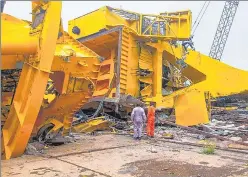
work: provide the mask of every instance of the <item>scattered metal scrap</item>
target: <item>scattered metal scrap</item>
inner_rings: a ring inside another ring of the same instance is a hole
[[[248,146],[248,143],[241,142],[237,141],[234,141],[230,139],[226,138],[222,136],[211,133],[205,131],[199,130],[195,128],[183,126],[178,125],[174,123],[167,121],[161,121],[162,123],[167,124],[173,126],[180,127],[182,129],[195,133],[201,134],[208,137],[208,138],[212,137],[225,141],[223,140],[229,141],[234,143]]]
[[[243,105],[242,108],[230,109],[225,108],[227,107],[213,107],[212,116],[212,122],[209,124],[201,125],[192,127],[182,126],[175,124],[175,118],[174,113],[171,109],[168,114],[166,114],[157,110],[156,115],[157,119],[156,124],[156,129],[159,135],[157,135],[163,139],[176,139],[179,137],[173,133],[169,131],[171,129],[167,126],[178,127],[180,128],[170,128],[175,130],[173,132],[185,131],[182,133],[189,137],[202,140],[210,138],[215,138],[218,140],[225,142],[229,142],[229,148],[231,143],[239,145],[248,146],[247,136],[248,134],[248,124],[245,123],[248,121],[248,110],[243,109]],[[90,120],[85,119],[85,121],[80,123],[80,127],[84,127],[84,131],[76,130],[78,132],[92,132],[102,130],[110,130],[114,133],[118,135],[131,135],[132,131],[132,124],[129,123],[128,119],[121,119],[115,116],[113,116],[114,114],[107,113],[103,111],[100,117]],[[129,106],[131,105],[131,107],[137,103],[137,99],[133,100],[134,104],[131,103],[132,98],[128,97],[122,99],[122,105]],[[224,106],[230,102],[234,103],[240,103],[245,104],[247,103],[232,96],[231,100],[227,97],[223,100],[230,100],[225,102]],[[160,128],[163,127],[163,131],[159,131]],[[245,149],[242,147],[238,149]],[[95,124],[92,122],[98,122]],[[145,129],[144,132],[145,135]]]
[[[226,109],[226,107],[213,107],[212,116],[212,121],[208,124],[195,126],[193,127],[181,126],[174,123],[175,121],[174,111],[170,110],[167,114],[158,110],[156,112],[156,132],[157,136],[156,140],[163,140],[168,139],[169,142],[197,146],[203,146],[205,139],[209,139],[214,138],[218,141],[217,149],[244,152],[239,150],[248,150],[248,143],[247,139],[248,135],[248,110],[244,109]],[[86,115],[82,110],[77,113],[77,119],[73,123],[71,128],[71,132],[84,133],[88,133],[93,134],[100,131],[103,134],[108,133],[112,133],[118,135],[125,135],[132,136],[133,127],[129,117],[123,119],[118,115],[114,112],[104,112],[104,108],[99,111],[99,117],[92,118],[92,117]],[[134,99],[129,96],[124,97],[120,101],[121,105],[129,106],[132,109],[135,104],[140,103],[138,99]],[[246,102],[235,100],[231,103],[240,102],[246,105]],[[188,137],[189,141],[181,140],[185,137]],[[221,144],[228,142],[226,146]],[[144,136],[146,133],[144,127]],[[94,115],[94,111],[90,113]],[[181,133],[184,136],[180,136]],[[52,144],[55,142],[49,142]],[[194,139],[194,141],[190,140]]]
[[[174,123],[175,119],[174,120],[172,115],[167,118],[158,117],[159,120],[156,128],[157,136],[162,137],[159,139],[166,139],[162,134],[168,133],[174,135],[173,141],[184,143],[190,143],[197,144],[201,143],[206,140],[204,139],[213,141],[223,148],[244,149],[248,150],[248,111],[246,107],[248,95],[237,95],[233,96],[217,99],[217,102],[221,102],[222,106],[220,107],[212,107],[211,115],[212,119],[210,123],[191,127],[184,126],[180,126]],[[216,101],[213,103],[216,104]],[[236,104],[236,107],[233,106]]]
[[[108,127],[110,127],[112,123],[111,122],[107,120],[102,116],[103,117],[99,117],[92,119],[88,120],[82,123],[78,124],[74,126],[73,125],[72,131],[75,132],[80,133],[84,133],[88,132],[91,133],[97,130],[105,130],[110,128]]]

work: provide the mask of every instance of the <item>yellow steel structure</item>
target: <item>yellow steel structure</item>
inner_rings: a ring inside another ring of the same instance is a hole
[[[149,38],[153,37],[165,40],[167,39],[171,40],[172,39],[184,40],[189,38],[191,33],[191,11],[185,11],[173,12],[169,13],[167,12],[156,15],[152,14],[141,14],[124,10],[114,8],[107,6],[103,7],[85,15],[79,17],[68,22],[68,29],[69,33],[75,38],[79,38],[83,37],[99,32],[99,30],[106,30],[119,25],[123,25],[129,27],[129,30],[136,35],[145,38]],[[85,27],[84,24],[88,24],[90,26]],[[97,18],[97,24],[96,20]]]
[[[101,77],[98,77],[96,84],[97,91],[94,95],[103,95],[108,88],[110,78],[116,73],[116,86],[113,88],[111,96],[117,99],[122,95],[128,94],[136,97],[140,97],[146,102],[155,101],[157,107],[166,108],[175,108],[176,116],[176,123],[182,125],[195,125],[201,123],[206,123],[209,121],[205,94],[207,92],[213,97],[228,95],[239,93],[248,89],[248,72],[237,69],[215,60],[198,52],[191,50],[184,46],[185,42],[190,42],[191,26],[191,11],[185,11],[170,13],[162,13],[158,15],[140,14],[124,10],[108,7],[104,7],[97,10],[69,21],[68,26],[69,34],[97,53],[105,58],[104,62],[100,66]],[[187,81],[191,84],[186,85]],[[98,23],[95,22],[97,18]]]
[[[103,117],[96,117],[98,118],[91,119],[87,121],[74,126],[72,131],[79,133],[79,132],[81,133],[82,132],[87,133],[91,133],[97,130],[99,131],[100,130],[105,130],[110,129],[111,123],[108,121]]]
[[[176,91],[170,95],[163,98],[162,101],[158,100],[159,104],[163,105],[165,107],[174,107],[176,114],[176,123],[183,125],[196,125],[202,123],[206,123],[209,121],[206,107],[206,103],[204,93],[209,92],[213,98],[235,94],[243,92],[248,90],[248,72],[234,68],[230,66],[219,61],[217,61],[196,51],[189,50],[185,56],[181,51],[184,49],[180,46],[176,47],[172,46],[168,43],[164,43],[156,46],[164,49],[163,56],[166,59],[171,63],[179,67],[181,67],[175,62],[179,59],[185,58],[182,61],[186,63],[187,67],[182,70],[182,74],[191,80],[192,84],[190,86],[180,90]]]
[[[10,106],[10,112],[6,114],[3,130],[3,142],[6,159],[18,156],[22,154],[31,135],[41,140],[54,138],[59,133],[67,134],[71,129],[74,114],[83,107],[90,108],[87,103],[93,104],[94,101],[104,100],[108,102],[104,109],[113,110],[124,113],[130,112],[130,108],[118,105],[127,95],[140,98],[145,102],[155,101],[157,107],[166,108],[176,108],[176,122],[181,125],[194,125],[208,122],[208,115],[205,95],[206,91],[213,97],[224,96],[248,90],[247,86],[248,73],[234,68],[192,50],[186,50],[180,43],[189,40],[191,32],[191,11],[182,11],[155,15],[151,14],[140,14],[110,7],[104,7],[73,20],[69,21],[69,35],[63,29],[60,17],[61,9],[61,2],[50,1],[46,2],[32,2],[33,16],[33,22],[21,20],[6,14],[1,13],[2,27],[2,71],[22,69],[15,95],[13,90],[2,93],[3,97],[2,107]],[[89,125],[103,124],[107,122],[94,120]],[[89,129],[78,125],[73,129]],[[101,102],[95,114],[104,106]],[[14,94],[13,102],[10,100]],[[191,84],[186,85],[186,81]]]
[[[25,54],[33,54],[25,57],[21,75],[19,81],[11,108],[2,131],[3,135],[2,141],[4,148],[5,158],[8,159],[12,157],[16,157],[23,153],[26,147],[40,108],[50,72],[56,45],[57,38],[59,30],[61,11],[61,2],[33,2],[33,7],[32,12],[35,16],[32,22],[32,29],[28,24],[25,25],[17,20],[16,23],[20,25],[19,28],[23,31],[17,31],[21,34],[18,35],[14,28],[13,23],[7,24],[2,24],[1,37],[2,35],[2,54],[8,55]],[[2,19],[6,17],[12,20],[11,16],[1,16]],[[5,31],[9,27],[12,31]]]
[[[162,39],[186,39],[190,37],[191,15],[191,11],[185,11],[173,13],[164,13],[164,15],[157,15],[139,14],[111,8],[112,7],[104,7],[74,20],[69,21],[69,33],[75,38],[105,58],[105,59],[100,67],[100,73],[101,77],[98,77],[96,85],[97,92],[95,92],[95,96],[103,95],[108,89],[109,82],[114,74],[114,73],[118,74],[116,80],[117,84],[110,95],[110,97],[117,97],[119,100],[120,94],[129,94],[138,98],[140,92],[143,97],[160,94],[162,95],[161,91],[156,94],[156,86],[152,87],[151,88],[152,80],[158,76],[157,72],[160,71],[162,76],[162,71],[153,68],[154,64],[162,53],[151,47],[146,45],[146,41]],[[145,76],[140,76],[140,70],[148,70],[150,73]],[[143,89],[139,90],[139,80],[143,85]],[[99,19],[99,23],[95,23],[93,19]],[[128,81],[136,84],[127,84]],[[126,16],[126,18],[123,18],[119,15]],[[84,28],[85,24],[89,27]],[[150,24],[146,22],[150,20]],[[118,66],[114,66],[116,62]],[[162,63],[160,65],[162,69]],[[157,77],[160,79],[163,77]],[[156,83],[152,85],[157,85]]]
[[[22,71],[15,94],[12,90],[2,93],[3,97],[2,108],[7,109],[5,116],[0,119],[4,123],[2,136],[4,147],[2,150],[5,159],[19,156],[23,153],[31,135],[39,139],[43,140],[47,138],[51,139],[59,133],[67,134],[71,127],[74,113],[84,105],[93,93],[97,74],[101,57],[71,37],[63,31],[60,17],[61,9],[61,2],[50,2],[46,3],[40,2],[32,2],[33,15],[33,22],[24,21],[3,13],[1,14],[2,24],[2,58],[2,71],[14,71],[17,69],[22,69]],[[10,76],[3,80],[11,80]],[[8,104],[11,108],[8,114]],[[13,103],[10,101],[14,95]]]
[[[70,129],[73,118],[74,113],[79,109],[86,103],[93,93],[94,89],[96,73],[98,69],[100,61],[99,56],[72,38],[64,31],[63,37],[57,42],[54,60],[52,67],[53,74],[50,74],[50,78],[54,81],[54,86],[59,95],[51,102],[47,108],[41,108],[33,134],[39,131],[40,125],[48,119],[53,118],[63,123],[63,133],[67,133]],[[53,98],[53,93],[49,95]]]

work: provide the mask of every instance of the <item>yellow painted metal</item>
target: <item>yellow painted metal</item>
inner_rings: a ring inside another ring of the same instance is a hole
[[[74,54],[68,58],[69,62],[65,62],[63,58],[64,56],[64,51],[60,50],[62,44],[57,45],[54,60],[52,67],[53,74],[50,74],[50,78],[53,80],[56,90],[61,96],[57,97],[49,104],[47,108],[41,108],[33,132],[34,135],[38,130],[36,127],[39,127],[44,122],[51,117],[55,117],[54,118],[64,124],[64,134],[68,133],[70,129],[74,114],[77,111],[91,98],[95,90],[95,79],[97,75],[97,72],[92,72],[93,70],[98,71],[99,65],[98,55],[81,44],[78,48],[77,45],[76,41],[72,39],[71,44],[66,38],[65,42],[71,47]],[[80,62],[85,63],[85,65],[79,64]],[[93,87],[89,88],[90,84]]]
[[[71,37],[65,32],[63,32],[62,36],[58,39],[55,51],[51,70],[54,71],[49,75],[54,82],[55,89],[61,94],[58,98],[55,93],[49,91],[52,85],[48,86],[45,93],[43,103],[41,108],[32,133],[34,137],[38,131],[40,126],[44,126],[51,117],[63,124],[64,128],[64,133],[68,131],[71,126],[72,119],[74,113],[84,105],[91,96],[94,90],[96,77],[99,69],[99,56],[94,52],[75,40]],[[14,55],[8,56],[10,55],[2,55],[7,59],[2,60],[3,69],[16,69],[16,62],[24,62],[24,57],[17,57]],[[89,85],[93,85],[93,89],[89,89]],[[49,79],[48,85],[52,81]]]
[[[190,51],[188,55],[186,55],[185,63],[188,65],[182,72],[188,78],[192,80],[193,84],[191,87],[184,89],[187,91],[194,88],[200,89],[204,91],[209,91],[212,97],[226,96],[246,91],[248,88],[247,81],[248,83],[248,72],[230,66],[226,64],[219,61],[213,59],[207,56],[195,51]],[[181,58],[180,54],[178,47],[177,49],[173,47],[174,51],[170,50],[169,44],[167,44],[165,57],[172,62],[176,62],[175,56]]]
[[[248,72],[234,68],[228,65],[204,55],[194,51],[190,51],[186,57],[185,62],[188,66],[181,72],[194,82],[191,86],[177,91],[168,96],[164,97],[162,100],[164,106],[174,106],[172,99],[175,99],[178,95],[182,95],[197,91],[201,91],[202,93],[201,98],[205,94],[202,92],[209,92],[213,98],[222,96],[226,96],[243,92],[248,90]],[[175,48],[173,53],[170,49],[166,50],[167,54],[166,55],[168,60],[174,60],[175,58],[174,53],[180,53]],[[187,121],[181,123],[181,125],[189,125],[190,123],[189,118]],[[192,116],[190,120],[194,119],[197,122],[198,117]],[[206,105],[202,105],[202,108],[206,109]],[[186,120],[188,115],[186,113],[184,116]],[[175,57],[181,58],[179,55]],[[188,105],[189,108],[192,105]]]
[[[46,90],[45,92],[43,101],[42,106],[43,108],[48,107],[48,106],[56,97],[56,93],[55,93],[53,81],[50,79],[49,78],[47,85]]]
[[[44,100],[42,106],[44,108],[45,108],[56,98],[56,94],[52,93],[50,94],[45,94],[44,96]]]
[[[116,61],[120,68],[115,71],[119,80],[117,78],[116,94],[129,94],[136,97],[141,96],[145,102],[155,101],[157,107],[166,108],[176,108],[177,123],[183,125],[194,125],[208,122],[208,117],[207,106],[205,100],[205,93],[208,92],[213,97],[224,96],[242,92],[248,89],[248,72],[237,69],[194,51],[185,52],[181,45],[175,46],[170,43],[173,40],[182,40],[190,38],[191,28],[191,11],[167,13],[162,13],[159,15],[149,15],[136,13],[109,7],[104,7],[97,10],[77,18],[69,21],[68,28],[70,34],[91,49],[95,51],[100,55],[108,59],[108,63],[114,63],[111,61]],[[162,79],[163,75],[162,68],[163,65],[168,67],[170,71],[169,81],[164,89],[173,92],[163,97],[162,88]],[[165,18],[171,22],[166,23],[169,33],[158,33],[160,28],[153,29],[157,22],[165,22]],[[101,81],[97,87],[107,90],[108,84],[104,85]],[[150,72],[146,76],[141,75],[142,69]],[[186,68],[179,64],[179,61],[186,64]],[[146,16],[148,24],[147,26],[143,20]],[[112,74],[113,70],[108,69],[107,73]],[[99,19],[100,23],[95,23],[94,19]],[[190,83],[190,87],[185,84],[186,80]],[[101,77],[105,79],[110,76],[106,75]],[[140,90],[140,84],[145,86]],[[79,29],[76,33],[75,28]]]
[[[16,69],[17,65],[18,62],[22,63],[24,61],[24,57],[26,56],[23,55],[1,55],[1,70],[14,69]]]
[[[16,91],[13,102],[11,106],[10,112],[2,130],[3,134],[3,139],[5,158],[8,159],[21,155],[24,151],[28,142],[40,108],[42,103],[43,96],[49,76],[56,44],[60,22],[61,11],[61,7],[62,3],[53,1],[46,3],[38,3],[39,7],[43,8],[46,12],[44,15],[44,20],[30,31],[30,36],[37,36],[39,46],[36,51],[35,55],[29,57],[25,60],[19,82]],[[33,9],[32,13],[36,14],[40,12],[39,10]],[[35,20],[31,23],[34,24]],[[26,49],[24,48],[24,54]],[[3,35],[7,35],[8,33]]]
[[[55,55],[53,60],[52,69],[53,73],[50,73],[50,77],[54,82],[55,89],[61,94],[58,98],[55,93],[49,91],[52,85],[48,86],[45,93],[43,103],[41,108],[33,130],[32,135],[35,136],[39,129],[41,125],[47,124],[47,120],[52,117],[56,120],[63,124],[64,128],[64,133],[66,134],[70,128],[73,116],[74,113],[84,105],[91,96],[94,90],[95,86],[95,81],[99,67],[99,56],[95,53],[83,45],[72,38],[71,38],[65,31],[63,35],[57,42],[56,49],[54,55]],[[2,62],[4,69],[16,69],[16,62],[23,62],[24,58],[17,59],[13,56],[10,63],[7,61],[8,57]],[[89,90],[89,84],[93,86],[93,88]],[[49,79],[48,85],[52,81]]]
[[[119,87],[117,87],[118,84],[114,83],[115,85],[110,94],[109,97],[115,97],[118,93],[123,94],[127,93],[133,96],[139,96],[138,84],[126,84],[129,82],[138,83],[138,77],[137,73],[138,67],[138,51],[136,47],[136,43],[132,34],[131,35],[126,27],[122,30],[118,29],[106,34],[105,34],[83,43],[85,45],[106,59],[99,65],[99,70],[98,75],[96,78],[96,90],[92,96],[102,96],[107,93],[110,86],[110,83],[114,75],[117,71],[117,67],[115,65],[118,59],[120,64],[119,71],[119,83]],[[123,40],[119,42],[119,37],[122,36]],[[119,44],[120,46],[119,54],[117,47]],[[133,62],[130,62],[131,58],[133,59]]]
[[[188,126],[195,125],[203,123],[207,123],[209,122],[207,109],[205,108],[207,107],[204,94],[202,91],[196,91],[198,90],[195,91],[187,92],[183,94],[177,95],[174,99],[174,104],[176,120],[176,124]]]
[[[162,79],[161,81],[162,75],[162,68],[161,68],[163,64],[163,57],[162,59],[163,50],[160,49],[162,48],[157,48],[157,49],[154,54],[153,57],[153,66],[154,70],[153,79],[153,96],[155,100],[159,100],[162,99]]]
[[[220,110],[237,110],[239,108],[235,106],[231,106],[233,107],[213,107],[213,109]]]
[[[118,98],[122,95],[129,95],[142,98],[144,102],[155,101],[157,107],[168,108],[172,107],[176,108],[177,123],[183,125],[193,125],[208,122],[204,93],[208,92],[214,97],[227,95],[247,90],[247,72],[238,70],[194,51],[185,54],[180,45],[176,48],[169,43],[172,40],[188,39],[190,35],[191,21],[191,11],[168,13],[162,13],[158,15],[134,13],[108,7],[104,7],[69,22],[69,35],[63,31],[58,14],[60,4],[46,22],[47,24],[39,25],[33,30],[28,22],[19,20],[13,17],[3,14],[1,19],[5,19],[6,26],[4,35],[9,29],[18,37],[18,29],[24,33],[16,40],[5,36],[3,48],[6,55],[2,55],[2,63],[3,69],[15,69],[17,62],[24,62],[21,79],[17,89],[17,93],[12,107],[27,103],[27,111],[34,109],[28,116],[32,118],[27,126],[25,121],[21,122],[21,128],[25,127],[25,133],[29,132],[34,134],[52,119],[56,132],[63,125],[63,134],[67,134],[71,127],[74,113],[80,109],[90,98],[107,95],[111,98]],[[9,119],[5,129],[5,147],[9,147],[8,158],[20,155],[28,138],[28,133],[23,136],[14,132],[19,125],[17,120]],[[169,81],[164,89],[170,90],[182,88],[163,98],[162,87],[163,65],[170,69]],[[53,80],[55,88],[60,95],[55,97],[55,94],[44,94],[45,86],[49,77]],[[9,132],[12,132],[11,140],[21,141],[19,150],[14,149],[17,144],[9,145],[6,141]],[[41,6],[48,11],[53,6],[38,2],[34,2],[32,7],[34,12]],[[184,61],[188,66],[184,69],[177,63],[178,59],[186,57]],[[193,83],[190,87],[184,88],[183,82],[188,79]],[[46,107],[40,107],[43,98],[50,100]],[[43,33],[38,33],[48,25],[47,29],[53,27],[51,31]],[[79,35],[72,32],[74,27],[79,27]],[[25,56],[37,52],[40,59],[33,56]],[[38,71],[28,77],[27,71],[34,71]],[[25,83],[28,81],[34,81],[32,86]],[[33,89],[30,96],[26,89]],[[102,123],[97,120],[93,127]],[[10,118],[16,109],[12,108]],[[168,31],[163,31],[163,23]],[[31,125],[36,120],[33,131]],[[148,19],[149,23],[145,24],[144,19]],[[144,76],[140,73],[145,72],[149,73]],[[105,60],[100,62],[100,55]],[[32,106],[29,101],[37,103]],[[81,43],[72,38],[80,39]],[[51,20],[57,19],[56,24]],[[48,2],[53,5],[56,2]],[[140,84],[144,84],[142,90]],[[32,19],[35,21],[35,14]],[[41,48],[46,43],[45,48]],[[22,79],[25,75],[26,80]],[[56,47],[54,41],[57,41]],[[38,79],[32,78],[37,76]],[[38,118],[36,118],[39,110]]]
[[[73,132],[82,133],[82,132],[85,133],[89,133],[93,132],[97,130],[104,130],[109,129],[109,127],[112,123],[104,119],[104,117],[96,117],[98,118],[91,119],[87,121],[74,126],[73,126],[72,130]]]
[[[53,73],[50,73],[50,77],[54,81],[54,85],[57,91],[61,94],[59,97],[55,97],[55,93],[45,93],[44,98],[43,104],[39,112],[39,114],[32,133],[34,137],[39,129],[41,125],[47,124],[46,120],[47,120],[53,117],[61,123],[63,123],[64,129],[64,134],[68,133],[69,128],[70,129],[72,120],[74,113],[84,105],[91,96],[95,88],[95,83],[96,77],[98,73],[99,67],[99,56],[94,52],[72,38],[65,32],[64,34],[57,42],[56,48],[53,61],[52,68]],[[5,69],[15,69],[17,62],[13,56],[13,60],[11,64],[7,64],[4,60],[3,65]],[[93,86],[93,88],[89,89],[89,84]],[[49,87],[45,90],[49,92]],[[19,61],[24,62],[21,58]]]
[[[36,35],[30,35],[31,25],[30,27],[29,23],[19,19],[7,14],[1,13],[1,55],[5,55],[30,54],[35,54],[37,50],[38,44],[38,36]]]
[[[152,87],[154,77],[153,70],[153,58],[151,49],[147,48],[147,46],[140,44],[139,45],[140,49],[138,61],[138,66],[140,69],[147,70],[151,72],[150,74],[144,76],[140,75],[139,80],[141,82],[139,83],[144,85],[144,88],[140,90],[141,97],[143,98],[143,99],[147,97],[151,97],[153,92],[153,85]]]
[[[54,86],[60,95],[60,96],[55,98],[49,105],[47,108],[41,108],[33,132],[34,136],[42,124],[48,119],[52,117],[59,121],[63,124],[63,134],[67,134],[71,128],[71,124],[73,120],[74,113],[80,109],[88,100],[92,95],[95,89],[95,81],[99,68],[99,56],[94,52],[75,40],[71,37],[65,32],[57,42],[55,54],[52,67],[53,72],[50,76],[54,83]],[[92,88],[88,88],[91,84]]]
[[[60,129],[62,129],[64,126],[65,125],[56,118],[50,118],[48,119],[40,125],[37,129],[39,130],[41,129],[47,125],[51,124],[53,126],[49,131],[47,134],[51,135],[52,134],[57,135],[59,133]]]
[[[164,39],[170,39],[182,40],[190,38],[191,28],[191,11],[185,11],[169,13],[165,12],[158,15],[150,14],[142,14],[120,9],[114,8],[107,6],[103,7],[85,15],[79,17],[68,22],[68,30],[71,35],[76,39],[80,38],[99,32],[99,30],[108,29],[115,26],[123,25],[129,27],[131,32],[144,38],[150,38],[152,37]],[[73,28],[77,28],[76,27],[80,29],[80,33],[73,33]],[[98,19],[97,24],[95,19]]]
[[[162,56],[163,50],[156,48],[147,48],[147,44],[142,45],[142,42],[137,45],[136,40],[142,40],[155,37],[157,39],[169,40],[176,39],[184,39],[189,38],[191,22],[191,12],[187,11],[171,13],[164,13],[159,15],[145,14],[141,14],[108,7],[104,7],[97,10],[70,21],[68,24],[69,34],[80,40],[84,36],[86,39],[83,44],[95,51],[100,55],[106,57],[112,56],[112,52],[109,51],[114,49],[116,54],[119,49],[120,54],[120,71],[116,70],[117,74],[120,78],[120,84],[117,83],[116,88],[116,95],[121,94],[129,94],[133,96],[141,96],[143,99],[151,96],[156,97],[157,101],[162,99],[161,81],[162,71],[159,69],[162,65],[163,61]],[[162,33],[158,30],[154,33],[151,27],[158,25],[158,21],[160,25],[165,24],[168,33]],[[150,76],[143,77],[138,72],[139,68],[151,71]],[[104,86],[103,81],[99,81],[97,85],[101,85],[100,88],[106,92],[108,84]],[[98,32],[107,29],[111,29],[114,31],[101,36],[102,32]],[[77,28],[76,27],[80,29],[80,34],[73,33],[73,28]],[[139,81],[144,84],[144,88],[139,92]],[[113,27],[121,25],[123,26],[121,30],[113,30]],[[87,40],[88,35],[93,35],[94,33],[96,37],[91,40]],[[94,93],[94,97],[104,93],[99,91]],[[93,19],[97,19],[101,19],[99,23],[95,24]],[[118,43],[119,38],[118,34],[121,34],[121,41]],[[147,80],[153,80],[153,83],[148,83]],[[106,75],[101,78],[112,77]],[[175,33],[176,37],[169,33]],[[127,81],[134,84],[127,84]],[[147,24],[147,20],[150,20],[149,24]],[[83,28],[83,26],[87,26],[89,28]],[[121,48],[116,49],[117,45]],[[168,23],[164,23],[167,19]],[[111,74],[113,70],[109,73]]]

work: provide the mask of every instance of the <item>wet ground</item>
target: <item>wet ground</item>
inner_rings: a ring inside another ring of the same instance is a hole
[[[127,168],[136,169],[134,170],[128,171],[135,176],[142,177],[161,177],[163,176],[170,177],[217,177],[235,175],[246,175],[247,169],[238,169],[234,167],[226,167],[228,166],[216,168],[218,167],[207,167],[208,162],[199,162],[199,165],[193,165],[189,163],[185,162],[175,161],[171,160],[163,161],[157,161],[155,158],[154,160],[140,161],[134,163],[128,164],[127,164],[126,168],[129,169]],[[135,166],[136,168],[133,167]]]
[[[202,154],[202,148],[156,141],[153,139],[149,140],[134,141],[130,136],[110,135],[105,135],[91,136],[81,135],[77,137],[77,141],[73,143],[47,148],[42,155],[24,155],[21,157],[2,162],[1,167],[1,176],[30,177],[51,177],[55,176],[68,177],[78,177],[80,176],[97,177],[101,176],[122,177],[136,176],[141,177],[201,177],[242,176],[248,176],[248,154],[222,151],[218,150],[212,155],[208,155]]]

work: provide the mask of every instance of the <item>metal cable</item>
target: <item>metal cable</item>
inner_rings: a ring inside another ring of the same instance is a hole
[[[200,14],[201,14],[203,9],[207,2],[208,1],[205,1],[199,13],[198,14],[198,15],[193,25],[192,29],[193,29],[197,21],[200,16]]]
[[[194,30],[192,34],[193,36],[200,23],[202,19],[206,12],[206,10],[207,10],[210,3],[210,1],[208,1],[208,3],[200,19],[199,18],[199,23],[198,21],[197,25]]]

